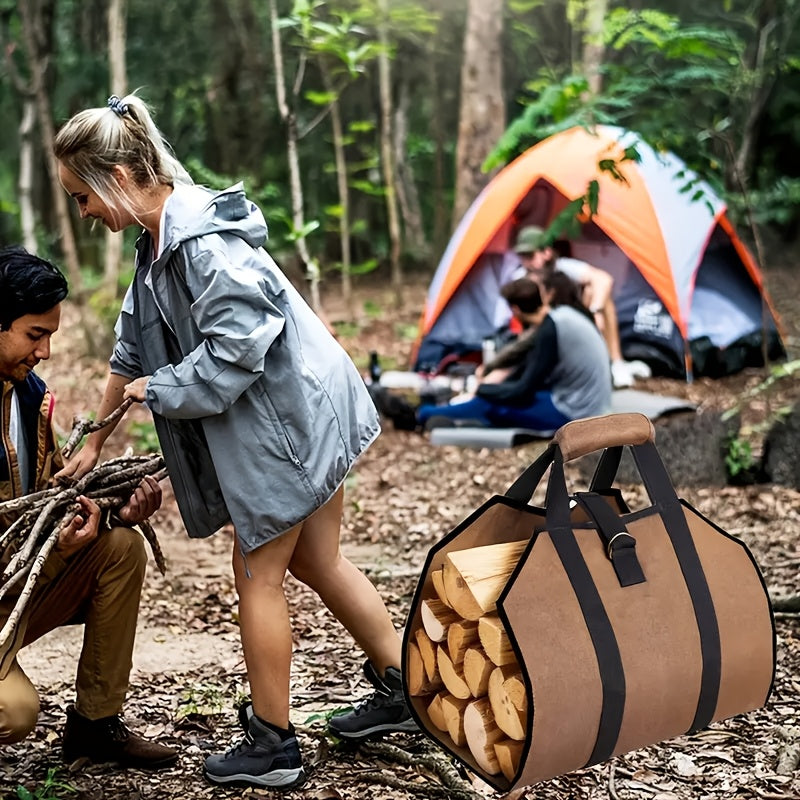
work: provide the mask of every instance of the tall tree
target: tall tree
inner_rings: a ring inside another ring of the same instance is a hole
[[[580,34],[581,44],[581,57],[580,72],[586,77],[590,93],[596,95],[602,90],[602,68],[605,52],[603,36],[604,32],[604,21],[608,6],[608,0],[568,0],[567,14],[575,29]]]
[[[388,0],[379,0],[380,19],[378,29],[381,48],[378,59],[381,118],[380,134],[381,148],[381,155],[389,231],[390,249],[391,279],[397,305],[401,307],[403,300],[403,277],[400,259],[401,235],[396,186],[396,175],[392,125],[393,107],[391,91],[391,75],[388,48]]]
[[[456,184],[453,214],[453,225],[462,218],[468,207],[491,177],[482,171],[482,165],[505,129],[505,109],[502,80],[502,46],[504,0],[469,0],[461,73],[460,114],[456,155]]]
[[[297,96],[293,96],[290,106],[286,88],[286,80],[281,31],[276,0],[269,0],[276,95],[278,108],[286,136],[290,180],[293,234],[296,247],[310,285],[312,307],[317,311],[321,310],[320,283],[320,270],[318,262],[310,256],[306,239],[309,229],[305,219],[303,185],[300,169],[298,146],[298,126],[294,104]],[[293,84],[299,91],[299,85],[296,80]]]
[[[107,15],[109,68],[111,94],[123,97],[127,92],[126,49],[126,0],[110,0]],[[121,231],[115,232],[108,229],[106,233],[106,244],[103,289],[111,299],[117,296],[123,248],[123,235]]]
[[[42,145],[44,151],[53,202],[55,207],[62,248],[74,299],[81,299],[83,294],[83,281],[80,271],[79,260],[66,197],[58,178],[58,167],[53,151],[53,143],[55,135],[51,106],[45,75],[45,68],[53,56],[51,35],[54,0],[31,3],[26,0],[19,0],[18,8],[22,25],[22,32],[26,50]]]

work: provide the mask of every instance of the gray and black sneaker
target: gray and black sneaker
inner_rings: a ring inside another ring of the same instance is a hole
[[[204,771],[205,778],[215,784],[220,784],[288,790],[299,786],[306,780],[296,736],[283,740],[278,733],[264,724],[252,714],[247,721],[247,731],[241,742],[224,753],[210,756],[205,760]],[[289,731],[294,735],[294,728],[290,725]]]
[[[374,693],[356,704],[351,711],[331,717],[328,724],[329,731],[340,739],[359,740],[395,732],[415,733],[420,730],[412,717],[403,693],[401,673],[397,668],[388,667],[382,679],[368,660],[363,667],[366,677],[375,688]]]

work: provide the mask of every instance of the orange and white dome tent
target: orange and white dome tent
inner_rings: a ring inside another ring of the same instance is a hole
[[[511,247],[519,227],[533,223],[546,228],[570,200],[584,195],[591,180],[599,181],[598,211],[571,242],[572,255],[608,271],[614,278],[614,297],[617,307],[623,356],[648,362],[656,374],[685,376],[689,364],[694,374],[725,375],[762,360],[761,338],[766,317],[770,358],[784,354],[773,313],[766,295],[760,270],[728,220],[724,201],[674,154],[656,152],[637,135],[612,126],[598,126],[590,131],[577,126],[536,144],[500,171],[477,197],[454,232],[430,285],[421,324],[416,369],[430,372],[448,353],[463,353],[480,348],[481,340],[507,321],[510,313],[499,296],[499,289],[518,266]],[[624,182],[598,166],[605,159],[613,159]],[[625,149],[634,145],[640,160],[622,160]]]

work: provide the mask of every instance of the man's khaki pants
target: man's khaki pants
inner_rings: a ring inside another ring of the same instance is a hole
[[[14,658],[17,651],[57,627],[69,624],[85,624],[84,637],[76,677],[76,708],[81,715],[93,720],[113,715],[121,710],[128,686],[141,590],[147,559],[142,536],[131,529],[119,527],[100,533],[97,539],[70,558],[63,569],[51,580],[35,590],[28,604],[27,627],[20,631],[21,639],[3,659],[3,668],[11,660],[7,673],[0,681],[0,745],[19,741],[27,736],[35,726],[39,709],[39,694]],[[0,628],[5,624],[12,609],[4,604],[0,608]]]

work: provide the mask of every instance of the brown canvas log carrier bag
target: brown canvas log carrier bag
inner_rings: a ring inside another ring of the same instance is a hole
[[[490,499],[430,550],[414,597],[403,640],[404,686],[415,719],[429,736],[500,791],[527,785],[603,761],[614,755],[703,728],[709,723],[761,707],[771,691],[775,665],[774,625],[767,590],[747,546],[712,523],[677,496],[654,444],[654,429],[647,416],[620,414],[571,422],[560,429],[547,449],[504,494]],[[651,505],[631,513],[618,489],[612,487],[624,447],[630,447]],[[563,463],[602,449],[589,491],[568,495]],[[550,466],[544,509],[528,504]]]

